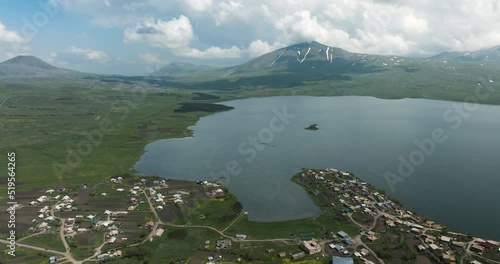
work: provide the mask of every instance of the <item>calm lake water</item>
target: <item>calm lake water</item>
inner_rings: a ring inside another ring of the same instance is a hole
[[[454,112],[454,106],[462,103],[417,99],[388,100],[369,97],[321,97],[291,96],[285,97],[255,98],[224,102],[236,109],[201,118],[191,129],[195,132],[193,138],[159,140],[148,145],[145,153],[135,167],[142,174],[154,174],[176,179],[212,179],[218,175],[226,175],[225,182],[230,190],[238,197],[251,220],[270,221],[302,218],[319,214],[320,210],[313,203],[301,187],[292,183],[289,179],[302,168],[335,168],[346,170],[384,190],[391,196],[401,201],[407,208],[456,230],[480,236],[500,239],[500,231],[498,227],[500,194],[500,106],[470,105],[459,114]],[[431,141],[433,130],[440,135],[434,151],[421,151],[414,141],[425,142]],[[400,157],[413,164],[414,172],[409,175],[399,175],[398,168],[401,163]],[[404,182],[398,182],[391,186],[384,176],[388,171],[404,177]],[[303,129],[314,122],[321,130],[311,131]]]

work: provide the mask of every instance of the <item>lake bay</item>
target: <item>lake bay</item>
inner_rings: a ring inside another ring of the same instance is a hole
[[[196,125],[190,127],[194,132],[194,136],[189,138],[160,140],[147,145],[145,153],[135,166],[136,171],[146,175],[158,175],[168,178],[194,180],[202,179],[211,180],[222,175],[228,176],[223,181],[238,198],[249,215],[249,219],[259,221],[273,221],[303,218],[318,215],[320,211],[301,187],[291,182],[290,178],[302,168],[335,168],[351,172],[360,178],[386,191],[388,195],[401,201],[405,207],[452,229],[489,238],[500,239],[500,230],[497,226],[499,216],[500,183],[500,107],[488,105],[470,105],[454,102],[417,99],[388,100],[369,97],[328,97],[285,96],[281,97],[257,98],[221,102],[236,109],[201,118]],[[436,131],[440,132],[441,142],[433,142],[435,148],[430,148],[429,142]],[[388,172],[397,176],[397,181],[387,181]],[[303,129],[316,123],[319,130],[314,131]],[[410,163],[403,166],[402,174],[398,170],[402,163]]]

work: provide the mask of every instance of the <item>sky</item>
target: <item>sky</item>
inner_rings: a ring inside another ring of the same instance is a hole
[[[0,0],[0,62],[18,55],[34,55],[56,66],[88,72],[133,75],[146,75],[162,66],[172,62],[186,62],[222,66],[236,65],[276,49],[302,42],[315,41],[334,47],[339,47],[352,52],[419,57],[431,56],[444,51],[470,51],[500,45],[500,0],[332,0],[278,0],[272,1],[252,0],[36,0],[30,1]]]

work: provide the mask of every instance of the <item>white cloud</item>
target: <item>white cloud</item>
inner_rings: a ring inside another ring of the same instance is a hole
[[[50,52],[48,55],[44,56],[42,56],[42,59],[47,62],[51,64],[54,64],[55,62],[55,58],[59,55],[55,52]]]
[[[140,53],[139,56],[140,59],[150,64],[159,64],[161,61],[158,57],[152,54],[148,53]]]
[[[246,12],[247,10],[241,2],[230,0],[232,1],[222,2],[218,3],[218,4],[214,13],[213,14],[214,20],[215,18],[216,25],[219,25],[228,21],[234,18],[242,19],[246,19],[247,18],[247,14]]]
[[[202,51],[198,49],[190,48],[180,54],[187,57],[199,58],[201,59],[214,58],[237,58],[241,56],[241,51],[238,47],[234,46],[233,46],[229,48],[211,47],[207,49]]]
[[[427,23],[425,19],[418,18],[411,14],[404,18],[404,22],[403,20],[405,30],[409,33],[422,34],[428,31],[428,27]]]
[[[124,33],[124,41],[130,43],[146,43],[151,46],[172,49],[174,55],[185,54],[196,57],[229,54],[234,57],[243,55],[254,56],[277,46],[273,43],[289,45],[299,42],[315,40],[327,45],[340,47],[354,52],[407,55],[431,55],[446,50],[474,50],[500,44],[500,35],[495,29],[500,28],[500,2],[496,0],[443,0],[439,1],[379,0],[340,0],[336,1],[322,0],[313,1],[301,0],[278,0],[274,1],[254,0],[178,0],[174,1],[154,0],[108,0],[109,6],[102,0],[58,0],[66,11],[86,17],[95,24],[120,28]],[[234,49],[215,48],[233,46],[238,47],[249,47],[246,51],[237,55]],[[156,34],[138,34],[150,30]],[[201,50],[203,46],[212,48]]]
[[[102,63],[107,61],[108,57],[106,53],[102,51],[83,48],[75,47],[77,46],[73,46],[65,50],[65,53],[70,54],[81,56],[88,60],[97,61]]]
[[[249,45],[247,51],[250,57],[256,57],[272,51],[282,47],[285,46],[280,43],[275,43],[271,46],[267,41],[263,41],[259,39],[258,40],[252,41]]]
[[[187,46],[193,38],[193,30],[189,18],[183,15],[178,18],[175,18],[169,21],[164,21],[160,19],[156,20],[157,21],[148,20],[129,28],[125,29],[124,34],[124,40],[126,43],[145,42],[154,47],[182,48]]]
[[[17,31],[12,31],[7,29],[5,25],[0,22],[0,42],[13,43],[21,43],[26,42],[26,39],[21,36]]]
[[[184,0],[184,4],[185,3],[193,10],[199,12],[205,11],[212,7],[212,1],[210,0]]]

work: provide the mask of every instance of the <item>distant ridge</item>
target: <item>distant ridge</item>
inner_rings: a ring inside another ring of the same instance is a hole
[[[163,76],[178,77],[194,75],[198,75],[204,73],[217,69],[217,67],[210,66],[206,65],[201,65],[189,63],[179,62],[173,62],[161,68],[152,75]]]
[[[70,70],[58,68],[49,64],[46,62],[34,56],[22,55],[10,59],[0,63],[0,78],[34,78],[57,77],[69,77],[73,76],[79,72]]]
[[[38,68],[50,70],[57,69],[57,68],[53,66],[34,56],[28,55],[22,55],[15,57],[1,63],[0,64],[7,65],[24,65],[33,67]]]

